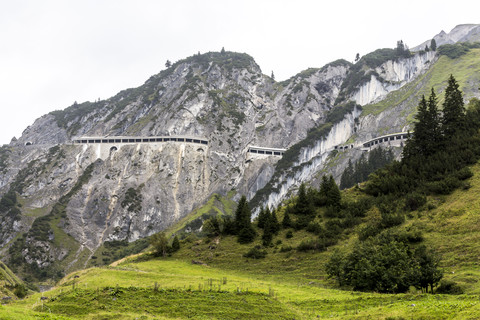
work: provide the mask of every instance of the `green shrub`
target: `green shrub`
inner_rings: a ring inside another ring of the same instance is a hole
[[[439,181],[435,181],[427,183],[426,186],[429,192],[436,194],[447,195],[451,193],[462,185],[461,181],[457,178],[453,176],[449,176],[444,179]]]
[[[312,239],[310,240],[302,241],[297,247],[297,251],[303,252],[310,251],[323,251],[327,248],[324,245],[324,243],[316,239]]]
[[[293,248],[292,246],[283,246],[280,248],[280,252],[288,252],[294,249]]]
[[[28,292],[27,293],[27,288],[22,284],[16,284],[13,292],[18,298],[22,299],[26,296]]]
[[[124,199],[121,203],[122,208],[127,208],[127,211],[132,212],[137,212],[135,213],[141,212],[142,208],[141,204],[143,199],[141,192],[141,190],[143,186],[142,185],[137,188],[137,189],[130,187],[125,194]]]
[[[242,244],[244,244],[251,243],[254,239],[256,237],[256,233],[252,226],[248,226],[243,228],[242,228],[238,234],[238,242]]]
[[[454,177],[461,181],[462,181],[472,177],[473,175],[473,174],[472,170],[468,167],[465,167],[455,172]]]
[[[409,211],[413,211],[418,209],[423,206],[426,202],[427,200],[426,196],[417,192],[413,192],[408,194],[405,196],[405,209]]]
[[[254,259],[262,259],[266,257],[267,253],[267,251],[265,250],[260,250],[260,246],[256,246],[252,248],[249,251],[243,255],[244,257]]]
[[[306,228],[306,231],[313,233],[317,235],[322,233],[324,230],[322,226],[317,222],[310,222]]]
[[[450,58],[451,59],[456,59],[469,52],[471,48],[476,48],[480,47],[480,45],[477,41],[477,43],[463,43],[449,44],[445,44],[441,46],[437,50],[440,55],[444,55]]]
[[[463,288],[460,286],[455,282],[451,280],[444,279],[440,281],[440,285],[436,288],[436,293],[449,294],[455,294],[455,295],[459,294],[463,294],[464,292]]]
[[[314,216],[312,215],[300,215],[299,217],[298,215],[293,225],[294,225],[294,229],[297,230],[305,229],[314,218]]]

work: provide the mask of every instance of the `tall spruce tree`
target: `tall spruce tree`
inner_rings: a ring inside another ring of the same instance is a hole
[[[282,226],[283,228],[287,228],[292,227],[292,222],[290,216],[289,210],[288,207],[285,211],[284,216],[282,222]]]
[[[441,135],[441,121],[439,112],[437,106],[437,99],[433,87],[431,90],[431,94],[428,100],[423,95],[418,107],[418,111],[415,116],[416,122],[414,126],[414,131],[406,146],[405,146],[403,154],[405,159],[410,159],[419,156],[424,158],[429,157],[435,153],[439,149],[442,138]]]
[[[343,173],[341,177],[340,184],[340,189],[345,189],[350,187],[354,185],[354,178],[353,180],[354,170],[353,165],[351,159],[349,159],[348,162],[348,164]]]
[[[441,123],[442,121],[440,113],[438,109],[437,103],[437,99],[434,88],[432,87],[430,96],[428,102],[428,111],[429,115],[428,120],[428,130],[430,133],[430,144],[433,149],[428,150],[431,155],[436,151],[442,140]]]
[[[448,80],[448,84],[445,90],[445,99],[443,105],[442,131],[444,136],[448,139],[448,138],[453,136],[465,129],[465,109],[463,100],[462,93],[459,88],[459,85],[452,74]]]
[[[235,213],[235,218],[234,222],[235,224],[235,228],[237,232],[247,223],[246,214],[246,208],[245,208],[248,204],[245,196],[243,195],[238,203]]]
[[[314,213],[314,210],[310,200],[307,195],[306,187],[304,183],[302,183],[299,188],[297,200],[295,204],[294,210],[295,214],[302,215],[309,215]]]
[[[425,154],[426,145],[429,138],[428,136],[429,134],[427,126],[428,118],[429,117],[427,100],[423,94],[418,106],[418,111],[415,116],[416,122],[414,125],[414,131],[407,143],[404,149],[403,154],[405,159],[412,158],[416,156]]]
[[[268,246],[270,245],[273,238],[274,230],[272,215],[270,211],[267,206],[267,210],[265,212],[265,219],[262,238],[263,244],[264,246]]]
[[[278,221],[278,219],[276,213],[276,209],[272,210],[270,218],[270,226],[272,230],[273,234],[277,234],[280,230],[280,225]]]
[[[339,189],[333,177],[333,176],[330,175],[328,182],[329,186],[327,193],[327,206],[332,207],[339,208],[340,206],[341,198],[341,194]]]
[[[262,205],[257,219],[257,226],[260,228],[264,228],[266,219],[265,210],[263,206]]]
[[[235,219],[234,224],[236,233],[238,236],[238,243],[249,243],[253,241],[256,235],[256,233],[251,223],[251,211],[249,205],[245,196],[243,195],[240,200],[237,207],[235,214]]]
[[[268,246],[271,244],[273,237],[272,227],[271,225],[272,221],[271,219],[271,215],[269,215],[266,220],[264,226],[263,234],[262,237],[262,241],[264,246]]]

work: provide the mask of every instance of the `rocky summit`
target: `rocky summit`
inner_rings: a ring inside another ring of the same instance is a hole
[[[263,73],[252,57],[246,54],[222,51],[197,54],[175,63],[149,79],[140,87],[122,91],[110,99],[91,102],[75,103],[66,109],[45,114],[24,131],[21,137],[0,148],[0,191],[2,195],[0,213],[0,251],[4,260],[18,266],[16,273],[27,274],[33,270],[37,281],[59,277],[63,274],[86,266],[105,243],[132,242],[163,230],[206,202],[214,194],[225,195],[233,190],[237,200],[243,193],[255,205],[277,206],[304,181],[318,182],[323,174],[332,174],[338,181],[349,160],[354,161],[366,150],[363,143],[380,136],[409,130],[419,97],[407,95],[408,89],[427,90],[429,85],[443,86],[433,81],[433,72],[443,56],[437,51],[420,51],[413,53],[401,47],[394,49],[380,49],[363,57],[354,64],[340,59],[322,67],[304,70],[286,81],[278,82]],[[467,80],[463,88],[467,94],[474,92]],[[396,143],[398,155],[402,146]]]

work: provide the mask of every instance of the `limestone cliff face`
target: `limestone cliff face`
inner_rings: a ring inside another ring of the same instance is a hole
[[[417,54],[412,57],[395,60],[389,60],[372,70],[373,71],[369,81],[364,84],[353,94],[352,98],[360,105],[364,105],[383,99],[388,93],[400,88],[425,72],[436,59],[436,53],[431,51],[420,54]]]

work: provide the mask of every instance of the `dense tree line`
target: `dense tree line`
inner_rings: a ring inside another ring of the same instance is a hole
[[[212,217],[204,221],[202,229],[208,237],[213,237],[221,235],[236,235],[239,243],[243,244],[252,242],[255,238],[257,234],[251,223],[251,219],[252,213],[246,197],[243,194],[238,203],[235,211],[233,221],[230,216],[221,217],[217,216]]]
[[[467,166],[475,163],[480,157],[480,102],[473,98],[466,110],[462,95],[456,80],[451,76],[448,81],[441,113],[438,108],[436,95],[433,89],[429,98],[422,97],[418,109],[414,131],[406,143],[401,161],[393,163],[385,168],[373,173],[366,185],[366,192],[374,196],[391,194],[407,196],[414,194],[449,194],[456,188],[469,186],[463,181],[473,175]]]
[[[394,160],[394,156],[392,150],[388,149],[383,149],[382,146],[374,149],[368,153],[368,157],[362,154],[359,160],[354,164],[349,160],[348,164],[343,173],[341,177],[340,184],[340,189],[344,189],[352,187],[358,183],[363,182],[367,180],[370,174],[378,169],[382,168]]]
[[[405,292],[412,286],[431,293],[442,277],[438,256],[434,251],[421,244],[423,237],[419,234],[398,231],[405,220],[405,212],[418,209],[426,203],[428,194],[447,194],[459,187],[469,188],[465,180],[473,175],[468,166],[477,162],[480,157],[480,100],[472,99],[466,109],[457,81],[450,75],[445,92],[444,101],[440,112],[435,91],[432,89],[429,97],[422,97],[419,103],[413,132],[406,143],[401,161],[395,161],[370,175],[365,185],[364,191],[373,197],[373,210],[379,217],[366,223],[358,232],[359,238],[351,252],[334,252],[327,266],[327,273],[336,279],[339,285],[351,287],[356,290],[387,292]]]

